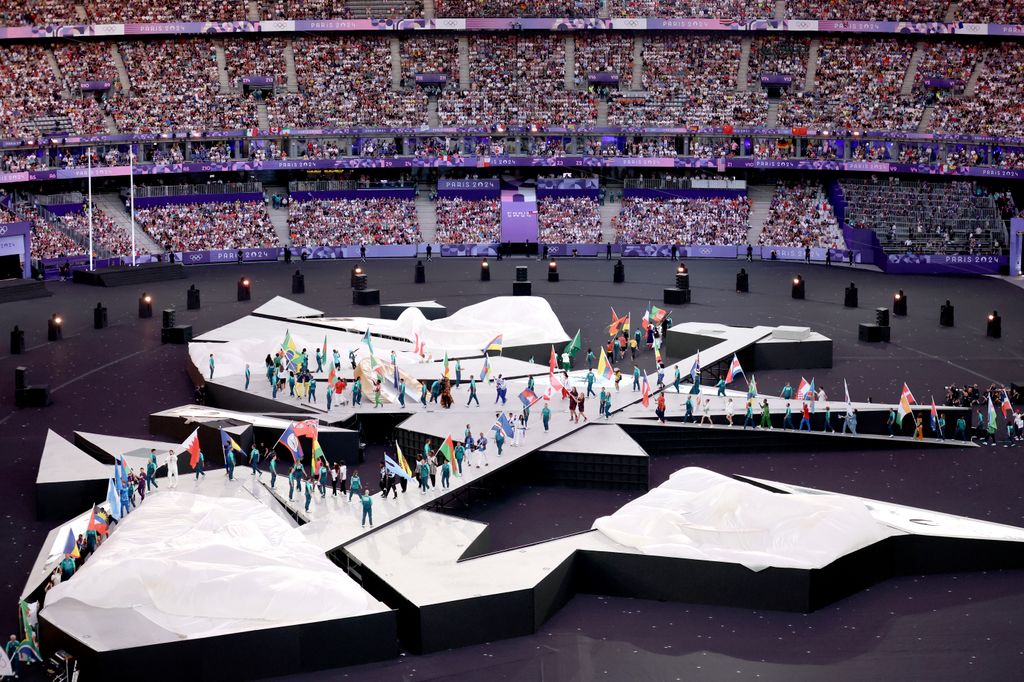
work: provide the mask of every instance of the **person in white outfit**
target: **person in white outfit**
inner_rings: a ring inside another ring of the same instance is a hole
[[[172,449],[168,451],[166,464],[167,470],[167,475],[170,488],[176,488],[178,480],[178,475],[177,456]]]

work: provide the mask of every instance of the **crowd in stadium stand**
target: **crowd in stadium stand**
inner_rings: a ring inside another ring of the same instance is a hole
[[[351,7],[341,0],[262,0],[262,17],[273,19],[363,19],[368,18],[381,19],[412,18],[421,16],[423,11],[422,2],[415,0],[392,0],[384,4],[375,3],[365,7]]]
[[[924,109],[919,98],[900,96],[902,85],[914,48],[912,43],[890,39],[836,38],[822,38],[815,80],[815,93],[798,93],[780,103],[779,122],[782,126],[809,126],[820,129],[916,130]]]
[[[146,133],[170,130],[223,130],[255,127],[258,119],[255,101],[251,98],[219,94],[219,79],[213,43],[184,39],[147,42],[126,42],[118,45],[130,79],[133,97],[118,95],[111,98],[114,120],[122,133]]]
[[[495,199],[471,200],[456,197],[452,198],[439,198],[436,203],[436,242],[449,244],[499,243],[501,230],[500,201]]]
[[[956,18],[964,22],[975,23],[1020,24],[1024,24],[1024,5],[1018,1],[1008,0],[964,0],[958,3]]]
[[[458,42],[448,37],[426,36],[414,36],[400,40],[401,73],[404,87],[412,87],[415,83],[415,74],[444,74],[453,88],[458,86],[459,79],[459,70]]]
[[[793,80],[788,89],[789,93],[803,89],[810,49],[810,38],[772,35],[773,36],[756,36],[751,41],[748,70],[748,85],[752,88],[760,87],[760,78],[762,74],[790,76]]]
[[[0,6],[0,25],[7,26],[40,25],[55,23],[75,23],[79,21],[75,9],[75,4],[70,0],[5,0]]]
[[[106,249],[110,255],[131,257],[131,237],[127,231],[115,223],[109,215],[103,211],[94,207],[92,224],[94,243]],[[84,243],[88,243],[89,225],[87,212],[83,211],[76,213],[70,213],[60,217],[60,221],[64,226],[77,234]],[[141,245],[137,242],[136,247],[141,254]]]
[[[628,34],[582,33],[575,37],[574,78],[576,87],[588,88],[588,75],[592,73],[614,73],[620,81],[628,86],[631,82],[633,70],[633,36]]]
[[[844,19],[871,21],[943,21],[951,0],[899,0],[895,2],[881,3],[870,0],[787,0],[786,9],[788,18],[815,19],[829,20]]]
[[[774,2],[769,0],[607,0],[610,16],[641,17],[696,17],[741,20],[770,18],[774,16]]]
[[[341,149],[335,142],[328,140],[308,140],[301,149],[300,154],[300,158],[309,159],[333,159],[343,155]]]
[[[45,47],[37,44],[25,45],[5,45],[0,51],[0,80],[8,85],[0,93],[0,137],[36,137],[38,133],[53,130],[73,131],[92,134],[106,131],[102,110],[96,101],[90,98],[78,99],[65,99],[60,96],[62,88],[47,60]],[[41,119],[53,119],[50,130]]]
[[[721,198],[711,199],[650,199],[624,198],[620,215],[613,218],[617,241],[628,244],[736,245],[746,243],[749,226],[750,200],[744,197],[732,199]]]
[[[258,40],[236,39],[223,41],[222,45],[225,54],[226,68],[230,83],[235,87],[241,87],[243,76],[261,76],[274,78],[274,84],[283,84],[285,80],[286,68],[284,53],[287,45],[287,39],[278,37],[262,36]]]
[[[946,97],[937,105],[929,124],[930,131],[983,135],[1018,136],[1021,132],[1022,111],[1021,106],[1021,93],[1024,89],[1024,47],[1017,43],[1004,43],[987,49],[982,52],[984,66],[977,81],[974,96],[961,98]]]
[[[80,88],[82,82],[101,80],[110,81],[114,90],[120,89],[116,65],[112,55],[112,47],[110,43],[73,41],[54,44],[52,50],[63,77],[63,87],[73,94]]]
[[[31,237],[30,258],[34,259],[43,258],[54,258],[87,253],[87,249],[49,222],[44,215],[44,209],[28,206],[24,206],[21,210],[21,220],[28,220],[31,224]],[[47,211],[45,216],[51,217]]]
[[[748,125],[764,125],[768,108],[766,95],[760,90],[736,92],[742,42],[738,37],[689,35],[685,36],[655,37],[644,41],[642,83],[648,94],[642,97],[622,96],[613,100],[609,107],[608,120],[610,125],[637,126],[667,126],[743,124]]]
[[[94,23],[144,23],[194,21],[195,22],[244,20],[246,16],[246,5],[236,0],[123,0],[119,2],[110,0],[94,0],[84,3],[89,20]]]
[[[601,6],[601,0],[435,0],[435,14],[439,17],[515,17],[519,16],[530,17],[597,17]]]
[[[277,95],[268,102],[268,117],[273,127],[316,127],[379,126],[383,122],[396,127],[422,125],[426,123],[427,97],[419,91],[397,92],[391,89],[391,61],[390,42],[386,37],[309,37],[293,41],[293,48],[299,92]]]
[[[881,178],[874,176],[870,179],[845,178],[840,182],[846,204],[846,221],[851,227],[873,229],[886,252],[954,254],[962,253],[979,254],[999,252],[1003,221],[997,199],[982,186],[971,181],[937,182],[903,179],[893,176]]]
[[[469,38],[469,58],[472,83],[468,90],[446,89],[438,104],[438,118],[442,125],[480,125],[485,126],[506,125],[590,125],[596,120],[597,110],[593,96],[587,93],[567,91],[564,87],[565,61],[564,38],[559,35],[503,35],[494,37],[474,36]]]
[[[972,44],[967,44],[942,42],[940,43],[931,43],[925,46],[922,57],[915,74],[915,92],[922,93],[927,92],[926,79],[931,78],[951,79],[958,82],[959,86],[949,92],[954,94],[963,91],[963,86],[967,84],[974,69],[980,53],[979,46]]]
[[[1004,398],[1004,391],[1013,406],[1018,406],[1024,402],[1024,396],[1017,390],[1009,386],[993,383],[986,389],[981,389],[977,383],[971,385],[946,385],[946,396],[944,404],[949,406],[970,407],[986,406],[990,398],[995,406],[1000,406]]]
[[[370,244],[415,244],[420,242],[420,229],[414,201],[395,198],[379,198],[365,200],[323,199],[301,202],[293,201],[290,206],[288,222],[292,243],[297,246],[330,246]]]
[[[172,250],[188,251],[253,247],[278,246],[279,240],[270,221],[264,201],[231,202],[171,204],[147,208],[136,208],[136,222],[143,229],[159,244]]]
[[[768,216],[763,226],[759,242],[765,245],[791,247],[818,247],[841,248],[844,244],[832,206],[828,201],[820,184],[812,182],[787,182],[778,185],[772,198]]]
[[[597,200],[586,197],[561,197],[538,200],[539,239],[540,243],[567,244],[573,243],[586,244],[601,242],[601,222],[600,209]]]

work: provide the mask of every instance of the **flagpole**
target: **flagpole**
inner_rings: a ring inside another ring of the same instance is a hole
[[[87,176],[88,198],[88,220],[89,242],[88,248],[89,250],[89,270],[94,271],[93,243],[93,208],[92,185],[92,165],[91,161],[93,148],[89,148],[87,152]]]
[[[136,266],[136,250],[135,231],[134,208],[134,175],[133,166],[134,152],[133,147],[130,143],[129,148],[129,165],[130,171],[129,175],[130,181],[130,228],[131,238],[132,266]]]

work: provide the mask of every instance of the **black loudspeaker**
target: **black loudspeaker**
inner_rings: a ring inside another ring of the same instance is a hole
[[[613,283],[624,283],[625,279],[624,266],[621,260],[618,260],[614,266],[613,275]]]
[[[415,272],[414,283],[421,284],[425,283],[426,281],[425,267],[422,261],[418,260],[415,268]]]
[[[49,341],[55,341],[62,340],[63,336],[62,331],[62,326],[63,320],[54,313],[48,321],[48,329],[47,336]]]
[[[27,387],[27,367],[15,367],[15,389],[18,390],[23,389]]]
[[[480,281],[490,281],[491,278],[490,273],[489,262],[485,259],[481,262]]]
[[[147,294],[143,294],[138,301],[138,312],[139,318],[144,319],[152,318],[153,312],[152,300],[151,296]]]
[[[690,303],[691,299],[691,290],[687,289],[665,288],[663,296],[663,303],[669,305],[681,305]]]
[[[559,282],[560,278],[558,270],[558,266],[557,261],[553,260],[549,262],[548,271],[548,282]],[[547,248],[545,245],[545,252]]]
[[[102,329],[108,327],[108,309],[98,302],[94,312],[94,329]]]
[[[850,308],[855,308],[859,306],[858,295],[858,290],[853,282],[845,289],[844,306]]]
[[[881,327],[889,327],[890,323],[889,308],[881,307],[876,309],[876,320],[875,324]]]
[[[162,310],[162,328],[169,328],[175,326],[176,318],[176,314],[174,308],[172,308]]]
[[[947,300],[945,304],[940,307],[940,315],[939,322],[941,326],[948,327],[953,327],[955,318],[954,315],[954,306]]]
[[[993,338],[1001,338],[1001,318],[997,311],[993,310],[988,316],[987,321],[987,325],[986,336]]]
[[[23,354],[25,351],[25,341],[24,330],[22,330],[16,325],[12,330],[10,336],[10,351],[12,355]]]
[[[903,291],[899,290],[894,296],[892,313],[897,316],[907,316],[907,297]]]
[[[861,323],[858,328],[858,337],[860,341],[869,342],[890,342],[891,327],[887,326],[881,326],[874,324]]]
[[[185,344],[191,341],[192,337],[192,329],[191,325],[182,325],[178,326],[166,327],[161,329],[161,342],[173,344]]]
[[[353,304],[362,306],[379,305],[380,303],[380,291],[377,289],[362,289],[353,289]]]
[[[187,292],[187,310],[195,310],[200,309],[201,305],[200,294],[200,290],[195,287],[195,285],[191,285]]]
[[[237,299],[239,302],[251,300],[251,281],[247,278],[243,277],[238,281],[237,290]]]
[[[793,299],[802,300],[805,298],[805,282],[801,275],[797,275],[793,280],[791,295]]]
[[[532,296],[532,283],[528,281],[517,281],[513,283],[513,296]]]
[[[528,282],[528,266],[517,266],[515,269],[515,282]]]
[[[736,276],[736,292],[749,293],[749,276],[745,269],[742,269]]]
[[[27,407],[44,407],[52,404],[49,389],[47,385],[27,385],[27,368],[18,366],[15,370],[15,405],[20,408]]]
[[[292,286],[291,290],[293,294],[301,294],[305,292],[305,286],[304,275],[298,270],[292,275]]]
[[[353,277],[352,284],[352,288],[357,291],[367,290],[368,280],[367,275],[363,274],[358,274]]]

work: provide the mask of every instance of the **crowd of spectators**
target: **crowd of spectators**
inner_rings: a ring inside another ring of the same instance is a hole
[[[503,35],[499,36],[474,36],[469,38],[469,55],[471,83],[469,90],[447,89],[438,102],[438,117],[442,125],[480,125],[484,126],[535,125],[585,125],[595,123],[597,115],[596,101],[590,93],[565,90],[565,47],[562,35]]]
[[[841,19],[869,21],[896,21],[943,22],[951,0],[898,0],[897,2],[881,3],[870,0],[786,0],[787,19],[800,19],[834,20]]]
[[[225,64],[230,83],[237,88],[241,87],[243,76],[263,76],[273,78],[275,85],[283,84],[286,77],[286,67],[284,53],[287,46],[287,39],[279,37],[261,36],[257,39],[237,39],[227,40],[222,43],[225,54]]]
[[[69,41],[55,44],[52,49],[63,77],[63,85],[70,93],[76,93],[83,81],[109,80],[115,90],[120,88],[116,66],[112,54],[112,47],[110,43],[98,42]]]
[[[255,128],[258,119],[255,100],[248,98],[219,94],[219,80],[215,51],[212,42],[182,39],[147,42],[128,42],[118,45],[132,85],[132,96],[115,96],[111,98],[114,119],[119,130],[124,133],[149,133],[170,130],[223,130]]]
[[[538,202],[539,242],[551,244],[590,244],[601,243],[601,218],[598,200],[587,197],[560,197],[543,199]]]
[[[5,0],[0,5],[0,26],[15,26],[78,23],[78,19],[73,0]]]
[[[781,183],[776,187],[758,243],[765,245],[789,247],[814,247],[843,248],[844,243],[832,206],[828,201],[820,184],[808,182],[797,181]]]
[[[1020,24],[1024,24],[1024,5],[1018,1],[1012,0],[961,0],[957,5],[956,18],[961,21],[971,23]]]
[[[415,74],[445,74],[451,87],[458,87],[459,79],[459,57],[458,41],[449,37],[425,36],[413,36],[401,39],[400,46],[401,70],[404,87],[411,87],[415,86]]]
[[[113,256],[131,257],[131,236],[122,226],[117,225],[109,215],[103,211],[94,207],[92,223],[94,243],[106,249]],[[70,213],[60,217],[60,222],[68,229],[77,234],[83,243],[88,243],[89,225],[87,211]],[[138,256],[141,252],[141,244],[137,237],[136,247]]]
[[[500,201],[496,199],[470,200],[456,197],[454,198],[439,198],[436,203],[436,236],[435,241],[446,244],[499,243],[501,231]]]
[[[810,38],[802,37],[770,35],[754,37],[751,41],[748,69],[748,85],[752,88],[759,88],[761,74],[767,74],[791,76],[793,80],[788,89],[789,93],[803,89],[807,68],[810,46]]]
[[[86,12],[91,22],[100,24],[115,23],[199,22],[208,21],[232,21],[245,20],[247,15],[247,3],[233,0],[86,0],[85,5]]]
[[[419,126],[426,123],[427,96],[419,91],[397,92],[391,89],[391,56],[389,39],[385,37],[315,36],[293,41],[296,74],[300,92],[276,96],[268,102],[268,114],[271,125],[277,127],[328,127]]]
[[[420,242],[420,228],[414,200],[394,198],[380,198],[367,200],[325,199],[291,203],[288,218],[289,231],[293,245],[301,247],[356,245],[372,245],[415,244]]]
[[[159,244],[170,250],[183,251],[279,246],[280,242],[270,221],[264,201],[242,202],[179,203],[146,208],[136,208],[136,222]]]
[[[611,73],[618,76],[619,82],[628,86],[631,82],[634,65],[633,54],[633,36],[629,34],[587,33],[580,33],[575,36],[575,51],[574,55],[575,65],[574,81],[577,88],[588,88],[588,77],[589,73]]]
[[[35,137],[38,130],[37,121],[43,118],[57,119],[58,128],[89,134],[105,132],[106,128],[102,111],[96,101],[90,98],[74,99],[61,98],[62,87],[46,58],[46,48],[37,44],[5,45],[0,51],[0,80],[8,85],[0,91],[0,137]]]
[[[624,198],[620,215],[613,218],[617,241],[627,244],[733,245],[746,243],[749,226],[750,200],[746,197],[739,198],[691,199],[676,198],[654,199]]]
[[[981,57],[984,63],[972,97],[946,97],[936,106],[928,127],[932,132],[960,133],[979,135],[1007,135],[1018,136],[1021,132],[1021,93],[1024,89],[1024,47],[1017,43],[1006,42],[984,50]]]
[[[958,82],[960,86],[952,91],[961,91],[968,81],[975,67],[980,51],[978,45],[961,43],[940,42],[926,44],[915,75],[915,92],[921,93],[926,91],[925,79],[932,78],[951,79]]]
[[[54,258],[85,254],[89,251],[71,237],[51,223],[52,215],[40,208],[25,206],[21,210],[21,220],[26,220],[31,223],[30,250],[30,258],[34,259],[45,258]]]
[[[691,17],[729,19],[736,21],[752,19],[766,19],[774,17],[774,2],[769,0],[607,0],[610,16],[619,17]]]
[[[434,0],[435,14],[439,17],[597,17],[603,0]]]
[[[644,42],[642,82],[646,96],[625,96],[613,99],[609,107],[608,120],[611,125],[636,126],[640,125],[674,127],[736,124],[749,125],[763,125],[767,116],[768,105],[766,95],[759,90],[736,92],[741,52],[741,40],[737,36],[687,36],[653,37]]]
[[[822,38],[813,93],[797,93],[780,103],[779,122],[783,127],[804,126],[827,129],[916,130],[924,109],[919,98],[900,96],[902,84],[914,50],[913,43],[891,39],[841,38]]]
[[[998,410],[1004,398],[1004,393],[1010,400],[1012,406],[1019,407],[1024,401],[1024,395],[1012,387],[996,383],[992,383],[987,389],[983,389],[976,383],[972,385],[946,385],[946,395],[944,405],[958,407],[967,407],[972,408],[986,406],[990,397],[993,404]]]
[[[391,0],[385,4],[375,3],[351,6],[343,0],[261,0],[262,16],[272,19],[359,19],[368,18],[383,19],[412,18],[422,16],[423,9],[421,0]]]

